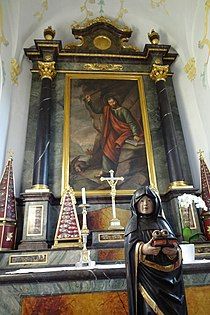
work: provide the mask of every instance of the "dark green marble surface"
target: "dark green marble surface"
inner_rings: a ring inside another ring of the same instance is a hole
[[[44,296],[48,295],[52,296],[55,295],[79,293],[94,292],[117,291],[126,291],[125,269],[123,268],[116,269],[113,271],[110,265],[110,270],[104,269],[98,270],[94,269],[88,270],[79,270],[67,271],[69,270],[46,272],[42,272],[40,277],[40,273],[33,271],[33,273],[27,273],[27,270],[23,271],[19,271],[19,275],[15,274],[12,275],[1,271],[0,278],[1,287],[0,285],[0,314],[4,315],[8,314],[17,315],[21,314],[21,307],[22,299],[27,296]],[[184,274],[184,280],[185,286],[199,286],[210,285],[210,276],[207,272],[201,271],[197,273]],[[82,279],[76,281],[74,276],[75,274]],[[54,281],[50,277],[50,273],[53,273]],[[200,269],[206,268],[201,264]]]
[[[50,149],[49,185],[50,189],[55,196],[60,196],[61,190],[62,163],[63,137],[64,109],[64,93],[65,73],[58,73],[53,81],[51,120]],[[144,75],[143,77],[147,106],[149,122],[151,134],[154,159],[157,180],[160,193],[165,193],[169,184],[169,179],[162,133],[156,90],[154,81],[152,81],[148,75]],[[36,128],[36,122],[38,114],[41,83],[38,73],[34,73],[32,82],[30,103],[26,143],[25,150],[25,156],[22,181],[22,191],[31,187],[33,171],[34,148],[35,144]],[[172,79],[169,77],[166,82],[168,96],[170,101],[174,118],[177,139],[180,156],[185,179],[190,185],[192,182],[191,175],[187,155],[183,134],[174,91]],[[150,72],[151,65],[141,65],[137,64],[133,65],[128,63],[123,65],[124,71],[143,72]],[[57,66],[58,69],[65,69],[78,71],[83,69],[84,64],[71,62],[60,62]],[[106,63],[105,59],[102,63]]]

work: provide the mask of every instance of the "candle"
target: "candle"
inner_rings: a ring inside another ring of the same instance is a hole
[[[82,204],[86,204],[86,196],[85,189],[83,186],[82,191]]]

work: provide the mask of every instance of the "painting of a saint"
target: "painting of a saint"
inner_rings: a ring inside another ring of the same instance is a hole
[[[70,185],[76,190],[80,190],[82,186],[89,190],[104,190],[108,188],[107,183],[99,181],[101,176],[109,176],[109,170],[114,170],[116,176],[124,176],[124,181],[119,183],[118,189],[123,190],[131,190],[150,183],[149,176],[146,153],[144,126],[143,126],[139,88],[137,80],[113,79],[83,79],[71,78],[70,83],[70,145],[69,160],[70,164],[69,173],[69,179]]]

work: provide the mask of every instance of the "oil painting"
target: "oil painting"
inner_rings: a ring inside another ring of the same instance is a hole
[[[100,191],[103,195],[109,187],[107,183],[99,181],[101,177],[110,177],[109,171],[113,170],[116,177],[124,177],[123,181],[118,183],[118,190],[125,192],[129,192],[142,185],[148,185],[155,181],[155,176],[151,171],[154,167],[149,127],[144,96],[141,88],[142,82],[139,77],[124,75],[121,76],[101,74],[95,75],[87,74],[77,74],[68,75],[66,82],[65,113],[64,140],[64,164],[65,168],[63,173],[65,173],[64,187],[69,184],[78,192],[84,186],[88,192],[93,192]]]

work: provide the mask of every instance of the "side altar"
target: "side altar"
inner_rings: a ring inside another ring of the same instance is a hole
[[[42,314],[48,314],[49,310],[55,314],[83,314],[88,305],[94,315],[94,307],[99,314],[113,314],[127,314],[127,306],[124,255],[124,229],[130,216],[129,204],[132,194],[139,186],[150,185],[159,191],[163,204],[165,216],[173,227],[180,242],[185,240],[183,232],[186,227],[196,239],[196,259],[206,258],[205,267],[203,261],[184,264],[185,283],[188,291],[187,298],[189,302],[195,298],[193,288],[201,286],[208,296],[210,288],[210,279],[206,276],[209,270],[210,246],[203,234],[203,229],[196,207],[181,206],[177,197],[186,194],[196,196],[196,191],[193,186],[181,124],[173,84],[173,74],[169,68],[179,55],[169,45],[161,44],[159,34],[153,30],[148,34],[148,41],[142,51],[128,43],[132,30],[125,26],[120,26],[101,16],[84,24],[77,24],[72,27],[72,32],[77,42],[63,44],[61,40],[55,39],[55,32],[51,26],[44,30],[44,39],[34,39],[34,45],[25,49],[25,54],[32,63],[32,80],[21,195],[17,202],[17,235],[15,249],[5,250],[0,253],[0,273],[1,293],[0,314],[33,314],[38,308]]]

